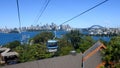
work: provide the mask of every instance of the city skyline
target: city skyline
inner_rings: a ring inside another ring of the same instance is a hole
[[[67,20],[88,9],[105,0],[91,0],[87,1],[79,0],[51,0],[46,9],[43,13],[38,22],[34,22],[40,10],[43,6],[44,5],[46,0],[19,0],[20,13],[21,17],[21,21],[22,27],[27,27],[31,25],[40,25],[49,24],[53,22],[58,25],[59,25]],[[119,27],[120,25],[119,23],[120,21],[118,18],[120,17],[119,13],[120,11],[118,6],[120,6],[120,1],[118,0],[107,0],[109,1],[105,3],[92,10],[81,16],[76,18],[71,21],[66,23],[65,25],[68,24],[72,27],[75,28],[85,28],[89,27],[93,25],[100,25],[104,27]],[[14,27],[19,27],[18,19],[17,15],[17,11],[16,0],[1,0],[0,5],[1,10],[0,13],[0,27],[4,28],[5,27],[11,28]]]

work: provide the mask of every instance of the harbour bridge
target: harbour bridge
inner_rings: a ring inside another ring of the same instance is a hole
[[[87,29],[88,31],[94,29],[105,29],[105,27],[98,25],[93,25]]]

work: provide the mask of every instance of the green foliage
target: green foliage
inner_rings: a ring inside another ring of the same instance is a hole
[[[72,30],[70,33],[66,34],[66,39],[69,40],[67,41],[71,43],[74,48],[77,52],[83,52],[89,48],[90,46],[94,44],[94,43],[93,39],[89,36],[84,36],[77,30]]]
[[[114,68],[120,68],[120,63],[118,63],[114,65]]]
[[[103,50],[102,52],[103,56],[104,54],[103,61],[105,61],[107,66],[111,66],[112,65],[108,62],[118,63],[120,59],[120,41],[119,43],[120,39],[120,36],[115,36],[117,37],[113,37],[109,43],[108,42],[107,49]]]
[[[78,49],[79,48],[79,44],[81,40],[81,35],[82,35],[79,30],[72,30],[67,34],[66,35],[67,40],[71,43],[74,48],[74,49]]]
[[[74,49],[71,44],[72,43],[70,43],[64,38],[60,39],[59,40],[59,51],[58,51],[60,56],[67,55],[71,52],[70,51]]]
[[[99,67],[102,68],[106,68],[103,66]]]
[[[6,47],[14,48],[15,51],[19,53],[19,62],[21,63],[22,62],[26,62],[36,60],[47,58],[49,58],[53,56],[53,54],[48,52],[47,53],[46,45],[45,45],[48,39],[51,39],[55,36],[51,33],[53,32],[41,32],[41,33],[37,35],[32,39],[30,40],[33,40],[34,43],[29,45],[25,44],[20,46],[17,46],[21,44],[15,41],[15,42],[8,43],[10,44],[5,46],[8,46]]]
[[[15,41],[11,42],[5,45],[5,47],[11,48],[12,49],[16,48],[16,47],[21,45],[19,41]]]
[[[16,49],[16,52],[18,52],[20,56],[19,57],[19,62],[24,62],[36,60],[40,59],[49,58],[53,55],[51,54],[46,52],[46,48],[45,45],[35,44],[33,45],[25,45],[16,47],[15,51]]]
[[[72,31],[65,35],[64,37],[70,44],[71,42],[71,44],[78,53],[81,52],[83,52],[93,45],[95,42],[91,37],[92,36],[84,36],[79,32],[81,31],[76,30],[72,30]]]
[[[33,38],[34,42],[35,43],[39,43],[43,44],[47,42],[47,40],[52,39],[53,39],[54,36],[52,32],[41,32],[41,33],[37,35]]]
[[[79,48],[81,52],[83,52],[92,46],[95,42],[90,36],[83,36],[81,40],[81,43],[79,44]]]
[[[20,64],[22,62],[26,62],[36,60],[42,59],[49,58],[56,56],[61,56],[70,54],[70,51],[75,50],[78,52],[76,53],[83,52],[93,45],[94,43],[93,39],[89,36],[84,36],[77,30],[72,30],[72,31],[68,33],[61,38],[59,39],[55,39],[58,40],[58,44],[59,48],[57,52],[55,53],[51,53],[47,52],[46,44],[47,40],[52,39],[53,39],[54,36],[53,33],[49,32],[42,32],[30,40],[31,41],[34,43],[30,44],[26,45],[28,44],[19,45],[21,44],[17,42],[16,41],[11,43],[8,45],[7,46],[7,47],[14,48],[15,51],[19,53],[19,60]]]
[[[66,55],[68,55],[73,48],[68,46],[64,46],[66,47],[62,47],[60,50],[60,54],[61,56]]]
[[[111,47],[111,51],[113,55],[112,56],[112,60],[115,60],[113,61],[118,62],[119,59],[120,61],[120,36],[116,36],[118,37],[113,37],[110,42],[109,44]]]

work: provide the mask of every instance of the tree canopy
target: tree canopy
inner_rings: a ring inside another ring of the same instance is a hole
[[[47,40],[52,39],[54,38],[54,34],[51,32],[41,32],[40,34],[36,35],[33,39],[34,43],[41,43],[42,44],[47,42]]]
[[[103,50],[102,53],[104,55],[103,60],[104,61],[106,62],[106,66],[111,66],[112,64],[111,63],[115,64],[120,62],[120,41],[119,43],[120,39],[120,36],[117,36],[113,37],[107,45],[107,49]]]
[[[81,35],[82,35],[79,30],[72,30],[67,34],[66,35],[67,40],[71,43],[74,48],[74,49],[78,49],[79,48],[79,44],[81,41]]]
[[[8,43],[10,44],[6,46],[9,47],[19,53],[19,60],[20,64],[22,62],[26,62],[36,60],[42,59],[49,58],[56,56],[61,56],[70,54],[70,51],[75,50],[78,52],[76,53],[83,52],[93,45],[94,41],[93,40],[90,36],[83,36],[80,32],[79,30],[73,30],[67,33],[67,34],[60,38],[56,38],[57,41],[58,39],[58,47],[59,47],[57,52],[53,53],[47,52],[46,44],[47,40],[52,39],[54,38],[54,34],[51,32],[42,32],[29,40],[33,41],[32,42],[32,44],[22,44],[21,46],[20,42],[15,41],[10,43]]]
[[[12,42],[11,42],[5,45],[5,47],[7,47],[13,49],[22,44],[18,41],[14,41]]]

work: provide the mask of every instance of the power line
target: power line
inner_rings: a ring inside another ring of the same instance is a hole
[[[47,0],[46,2],[45,0],[45,5],[43,9],[36,20],[35,23],[38,23],[39,20],[47,7],[51,0]]]
[[[18,17],[19,21],[20,33],[21,31],[21,20],[20,15],[19,4],[18,0],[16,0],[17,5]]]
[[[108,1],[109,0],[106,0],[96,5],[89,9],[88,9],[85,11],[73,17],[66,21],[61,24],[61,25],[66,23],[80,16],[84,14],[97,7]]]

